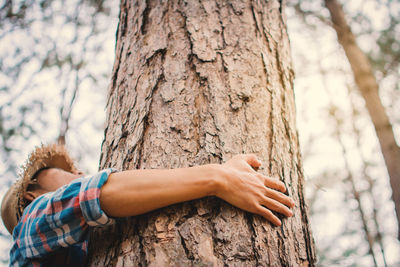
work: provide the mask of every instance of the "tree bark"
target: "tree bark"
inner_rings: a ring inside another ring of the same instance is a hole
[[[396,142],[392,126],[386,113],[379,95],[379,86],[373,73],[371,65],[367,57],[362,51],[357,44],[356,39],[352,32],[347,22],[341,5],[335,0],[325,0],[325,4],[330,13],[333,26],[337,33],[338,39],[344,50],[351,66],[356,84],[359,89],[364,100],[376,132],[387,169],[390,178],[390,182],[392,190],[392,198],[394,202],[397,218],[399,231],[398,238],[400,241],[400,148]]]
[[[282,227],[275,227],[262,218],[242,211],[216,198],[207,198],[175,205],[140,216],[120,219],[111,228],[94,230],[91,235],[89,250],[89,263],[94,266],[314,266],[315,251],[303,194],[304,176],[295,123],[295,112],[292,65],[283,9],[279,1],[122,1],[117,37],[116,56],[107,104],[107,123],[100,162],[100,169],[113,167],[121,170],[147,168],[172,168],[223,162],[238,153],[256,153],[265,165],[259,170],[265,174],[278,177],[287,185],[288,193],[296,202],[293,218],[283,218]]]

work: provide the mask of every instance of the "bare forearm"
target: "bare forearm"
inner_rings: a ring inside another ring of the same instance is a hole
[[[243,210],[261,215],[274,224],[279,226],[282,222],[274,215],[272,211],[278,212],[287,216],[293,216],[291,209],[295,204],[291,198],[283,194],[286,190],[285,185],[277,179],[265,176],[255,171],[252,167],[257,168],[262,164],[254,155],[238,155],[223,164],[212,164],[187,168],[173,169],[133,170],[110,174],[108,180],[102,188],[100,196],[100,204],[102,208],[108,215],[116,217],[133,216],[141,214],[173,204],[200,198],[210,195],[214,195]]]
[[[189,168],[171,169],[162,169],[132,170],[115,173],[110,174],[108,180],[101,190],[100,203],[103,210],[110,216],[119,217],[139,215],[153,210],[173,204],[200,198],[215,194],[217,188],[218,168],[214,165],[210,164],[208,165],[198,166]]]

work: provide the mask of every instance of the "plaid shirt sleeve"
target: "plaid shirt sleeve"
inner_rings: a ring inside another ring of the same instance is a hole
[[[109,175],[118,170],[110,168],[99,172],[97,174],[76,179],[71,183],[60,188],[57,191],[44,194],[31,203],[25,210],[18,224],[15,228],[13,233],[14,245],[11,251],[11,262],[13,262],[13,254],[25,258],[33,259],[36,258],[42,258],[61,247],[66,247],[81,242],[86,238],[89,226],[97,226],[113,224],[114,220],[106,215],[101,209],[99,199],[100,193],[100,189],[107,180]]]

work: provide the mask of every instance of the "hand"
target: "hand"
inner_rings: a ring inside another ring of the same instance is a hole
[[[286,190],[285,186],[281,181],[263,175],[255,171],[252,167],[258,169],[261,163],[254,154],[245,154],[243,155],[237,155],[225,163],[221,165],[222,171],[222,182],[220,187],[217,191],[216,196],[239,208],[262,216],[275,225],[280,227],[281,221],[270,211],[272,210],[288,216],[293,216],[292,212],[288,207],[294,207],[295,203],[291,198],[283,194]]]

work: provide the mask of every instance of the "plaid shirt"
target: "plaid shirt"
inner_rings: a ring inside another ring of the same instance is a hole
[[[87,250],[88,227],[113,224],[114,220],[108,217],[101,209],[99,199],[101,186],[107,181],[109,174],[117,170],[110,168],[93,175],[79,178],[55,191],[44,194],[37,198],[29,205],[25,209],[23,214],[13,232],[13,237],[14,243],[10,252],[10,266],[84,266],[86,262]]]

